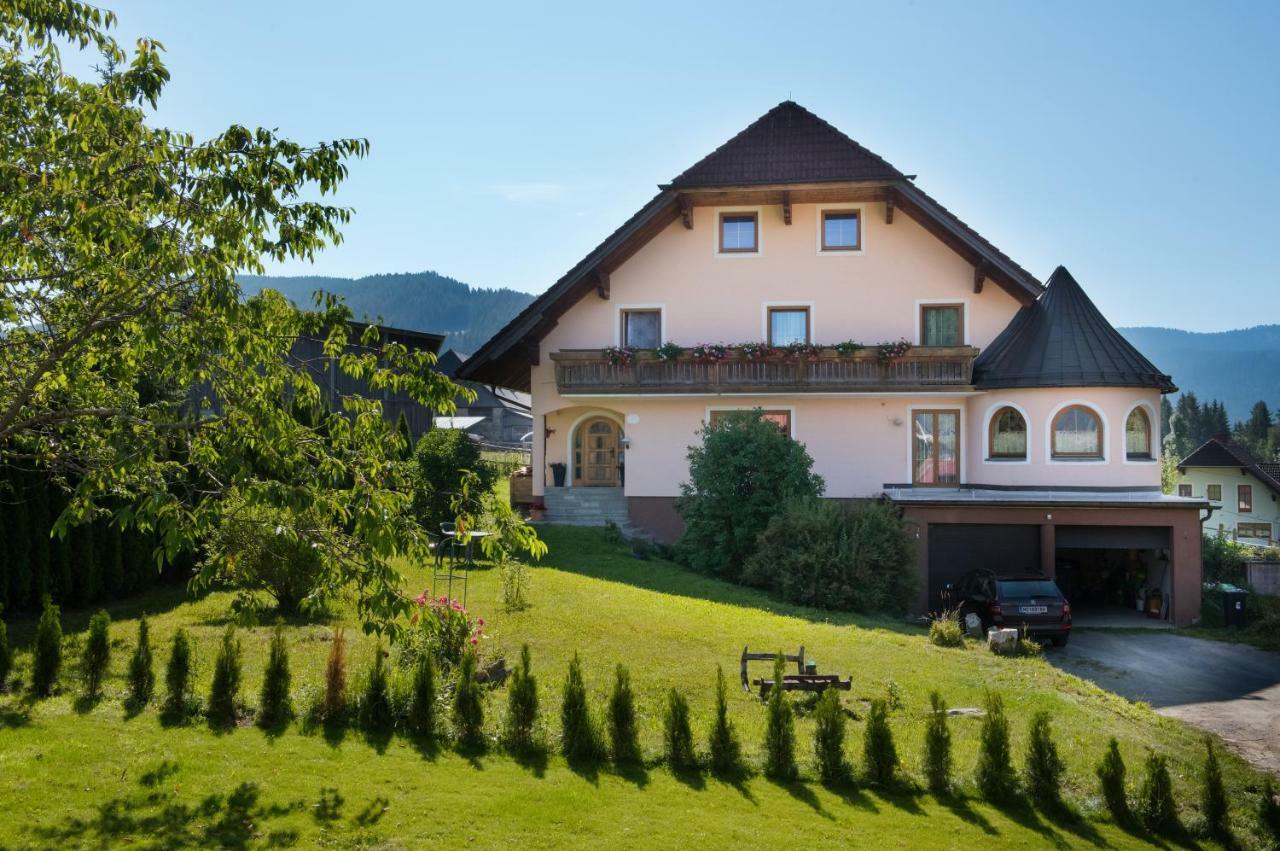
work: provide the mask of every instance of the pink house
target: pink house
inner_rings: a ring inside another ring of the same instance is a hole
[[[681,533],[674,502],[687,475],[686,452],[702,425],[727,409],[761,409],[807,448],[833,499],[886,498],[900,505],[917,542],[922,610],[936,607],[941,588],[976,566],[1044,571],[1081,603],[1137,611],[1137,601],[1157,596],[1163,615],[1184,624],[1199,614],[1201,500],[1165,496],[1160,490],[1160,396],[1176,387],[1114,330],[1062,266],[1044,284],[920,189],[913,179],[795,103],[785,101],[678,176],[466,362],[459,376],[532,394],[534,496],[551,520],[616,518],[667,541]]]

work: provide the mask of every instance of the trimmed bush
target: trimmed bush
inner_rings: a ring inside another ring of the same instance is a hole
[[[410,697],[407,720],[407,728],[412,735],[428,738],[434,737],[436,730],[436,712],[437,690],[435,661],[432,654],[420,654],[414,666],[412,676]]]
[[[769,692],[766,709],[765,774],[773,779],[790,780],[797,776],[795,752],[794,712],[783,685],[785,662],[783,655],[778,652],[774,665],[774,684]]]
[[[801,444],[756,410],[729,413],[699,431],[700,443],[688,449],[689,477],[676,504],[686,526],[677,548],[678,556],[693,569],[736,582],[741,581],[743,566],[755,551],[757,539],[787,502],[796,498],[822,496],[824,481],[812,472],[813,460]]]
[[[47,698],[52,692],[62,665],[62,630],[59,607],[53,603],[49,596],[45,595],[42,613],[37,625],[33,649],[32,688],[36,695]]]
[[[1166,757],[1149,750],[1145,765],[1145,776],[1139,798],[1139,814],[1144,824],[1152,831],[1167,834],[1179,831],[1180,827],[1173,791],[1172,781],[1168,770]]]
[[[361,728],[368,732],[387,732],[393,727],[394,719],[384,653],[380,641],[375,648],[374,656],[365,681],[365,686],[359,702],[358,721]]]
[[[952,754],[952,738],[948,723],[947,705],[937,690],[930,693],[931,710],[926,724],[923,762],[924,772],[929,788],[936,793],[943,793],[950,790],[953,759]]]
[[[1028,792],[1035,803],[1043,807],[1052,807],[1060,804],[1060,787],[1066,767],[1052,738],[1050,715],[1047,711],[1039,711],[1032,718],[1024,773]]]
[[[608,706],[608,721],[612,759],[617,764],[634,764],[641,762],[641,755],[638,734],[638,727],[634,704],[634,698],[628,669],[620,663],[616,668],[615,679]]]
[[[420,437],[414,451],[416,470],[413,501],[413,510],[422,526],[433,533],[439,533],[440,524],[455,522],[456,513],[452,507],[452,499],[460,493],[465,470],[473,472],[480,478],[469,487],[472,494],[486,493],[494,482],[494,470],[482,460],[480,447],[460,430],[432,429]]]
[[[88,634],[81,654],[81,675],[84,682],[86,697],[95,698],[100,695],[102,683],[108,671],[110,659],[110,642],[109,637],[110,615],[105,611],[99,611],[92,616],[89,622]]]
[[[588,699],[578,654],[575,652],[569,666],[563,689],[561,709],[562,753],[570,760],[594,760],[599,754],[598,740],[590,714]]]
[[[742,582],[772,591],[789,602],[828,609],[897,614],[905,612],[915,598],[917,581],[913,550],[902,521],[891,505],[867,501],[852,506],[816,498],[792,500],[768,523],[743,571]]]
[[[529,645],[523,644],[521,651],[520,665],[513,670],[508,687],[508,706],[506,735],[508,746],[518,750],[530,748],[533,744],[538,712],[537,680],[531,672],[531,663]]]
[[[1211,738],[1205,736],[1206,755],[1201,774],[1201,787],[1200,792],[1201,810],[1205,823],[1206,830],[1210,836],[1222,838],[1228,836],[1230,831],[1228,817],[1228,799],[1221,771]]]
[[[1017,789],[1016,777],[1012,766],[1009,724],[1003,710],[1003,699],[999,693],[989,692],[986,701],[986,712],[981,729],[979,757],[975,774],[976,784],[981,795],[990,802],[1008,802],[1016,795]]]
[[[1126,786],[1126,768],[1116,738],[1112,737],[1109,742],[1107,750],[1095,769],[1099,781],[1101,794],[1114,820],[1120,823],[1127,822],[1131,817]]]
[[[261,725],[269,727],[285,722],[293,715],[290,695],[291,677],[287,644],[283,624],[277,623],[273,632],[267,664],[264,671],[259,710],[259,721]]]
[[[484,705],[482,689],[476,678],[476,657],[473,651],[468,650],[463,656],[458,667],[452,702],[452,718],[455,732],[460,743],[469,747],[480,747],[483,743]]]
[[[174,634],[171,650],[166,669],[166,684],[167,694],[164,708],[167,713],[175,715],[182,715],[186,713],[190,700],[193,664],[192,647],[189,635],[185,629],[179,628]]]
[[[944,647],[964,647],[964,630],[960,622],[958,610],[950,610],[931,621],[929,629],[929,639],[933,645]]]
[[[1258,832],[1276,846],[1280,846],[1280,800],[1277,799],[1275,787],[1271,778],[1265,777],[1263,784],[1256,814]]]
[[[849,767],[844,752],[846,728],[846,721],[837,690],[829,687],[819,697],[814,713],[815,730],[814,735],[814,752],[820,778],[826,783],[835,783],[848,779]]]
[[[709,737],[709,750],[710,764],[713,771],[722,775],[734,773],[741,769],[741,747],[733,724],[728,714],[727,689],[722,667],[717,664],[717,671],[714,718]]]
[[[673,688],[669,691],[663,716],[664,755],[672,770],[686,770],[697,766],[689,717],[689,707],[686,699],[677,689]]]
[[[345,633],[343,627],[336,627],[325,666],[325,685],[320,707],[320,714],[325,723],[338,723],[345,718],[347,711],[347,659]]]
[[[207,709],[207,715],[211,723],[227,726],[234,725],[237,719],[238,707],[242,673],[241,666],[241,645],[235,634],[235,627],[229,624],[223,635],[215,662]]]
[[[871,701],[864,733],[863,752],[864,772],[869,780],[884,785],[892,781],[897,770],[898,760],[896,749],[888,722],[888,708],[885,700],[875,699]]]
[[[129,700],[139,706],[147,704],[154,694],[155,680],[153,654],[149,637],[149,626],[145,614],[139,618],[137,643],[128,665]]]

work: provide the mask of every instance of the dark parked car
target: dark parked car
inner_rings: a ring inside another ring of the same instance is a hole
[[[999,576],[991,570],[976,570],[968,573],[951,589],[952,605],[958,608],[962,619],[969,613],[976,613],[981,620],[984,630],[994,626],[1025,629],[1031,637],[1050,640],[1055,646],[1065,645],[1069,639],[1072,622],[1071,606],[1054,581],[1041,575],[1023,575]]]

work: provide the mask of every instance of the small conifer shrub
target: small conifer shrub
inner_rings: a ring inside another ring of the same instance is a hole
[[[155,680],[153,653],[149,636],[149,626],[145,614],[139,620],[137,642],[128,664],[129,700],[140,707],[148,703],[154,694]]]
[[[622,765],[639,763],[641,759],[637,720],[634,703],[634,698],[628,669],[620,664],[616,668],[615,679],[608,706],[608,723],[610,738],[611,758],[617,764]]]
[[[1276,847],[1280,847],[1280,802],[1277,798],[1275,786],[1271,778],[1267,776],[1264,780],[1256,813],[1258,832]]]
[[[467,650],[458,666],[452,704],[452,715],[455,732],[460,743],[468,747],[480,747],[483,743],[484,706],[481,687],[476,678],[476,658],[473,651]]]
[[[599,751],[596,734],[590,714],[586,689],[582,674],[580,660],[576,651],[570,663],[562,694],[561,714],[562,752],[570,760],[588,760],[595,759]]]
[[[520,664],[513,670],[508,687],[508,707],[506,735],[508,746],[519,751],[533,746],[538,713],[537,679],[531,672],[531,662],[529,646],[524,644],[521,650]]]
[[[436,731],[437,695],[436,669],[433,654],[424,653],[419,655],[414,665],[411,683],[411,690],[407,721],[408,731],[413,735],[429,739],[435,736]]]
[[[1228,806],[1228,799],[1222,774],[1211,738],[1205,736],[1206,755],[1201,774],[1201,809],[1207,833],[1212,837],[1224,838],[1229,835]]]
[[[236,636],[234,626],[229,624],[223,635],[215,662],[207,709],[207,713],[210,723],[227,726],[234,725],[237,718],[242,673],[241,666],[241,648],[239,640]]]
[[[362,729],[368,732],[385,732],[390,730],[394,723],[394,718],[384,652],[380,642],[378,642],[359,703],[358,721]]]
[[[798,773],[795,755],[794,711],[783,685],[785,661],[780,651],[775,658],[774,671],[774,684],[769,691],[766,708],[765,774],[773,779],[788,780],[794,779]]]
[[[986,800],[999,803],[1011,800],[1016,795],[1016,779],[1011,762],[1011,752],[1009,724],[1003,708],[1003,699],[998,693],[992,692],[987,694],[986,711],[981,730],[979,756],[975,777],[979,792]]]
[[[1041,711],[1032,716],[1026,761],[1024,770],[1027,790],[1034,802],[1043,807],[1051,807],[1060,804],[1060,787],[1066,767],[1053,740],[1049,712]]]
[[[287,644],[283,624],[277,623],[272,636],[267,664],[264,671],[259,710],[259,723],[267,728],[286,722],[293,715],[290,695],[291,677]]]
[[[37,696],[46,697],[50,695],[56,683],[62,664],[62,630],[59,607],[53,603],[50,595],[45,595],[42,613],[37,625],[33,649],[32,688]]]
[[[876,699],[871,701],[864,733],[863,759],[865,772],[869,780],[883,785],[889,783],[893,780],[898,764],[896,749],[888,721],[888,706],[884,700]]]
[[[1166,757],[1149,750],[1145,765],[1145,775],[1139,798],[1139,814],[1144,824],[1153,832],[1169,834],[1177,832],[1180,828],[1172,782],[1168,769]]]
[[[1108,748],[1096,768],[1101,794],[1114,820],[1120,823],[1128,821],[1131,815],[1128,799],[1126,783],[1126,768],[1116,738],[1112,737],[1109,742]]]
[[[340,723],[347,715],[347,658],[345,634],[343,627],[338,627],[334,633],[325,667],[325,684],[320,707],[320,716],[327,723]]]
[[[88,634],[81,654],[81,673],[84,683],[86,696],[93,698],[100,696],[102,684],[108,671],[110,659],[110,642],[109,637],[110,615],[105,611],[99,611],[92,616],[89,623]]]
[[[947,705],[937,690],[930,693],[930,713],[926,724],[923,763],[925,776],[930,790],[936,793],[942,793],[950,790],[953,759],[952,754],[952,738],[948,723]]]
[[[673,688],[668,693],[663,719],[664,754],[672,770],[686,770],[697,766],[689,717],[689,707],[686,699],[677,689]]]
[[[192,644],[186,629],[180,628],[174,634],[171,650],[166,669],[166,699],[164,708],[166,713],[177,716],[186,715],[190,702],[193,664]]]
[[[8,679],[12,666],[12,652],[10,648],[7,631],[7,627],[3,620],[0,620],[0,693],[5,691]]]
[[[718,664],[717,669],[714,718],[709,737],[709,754],[711,767],[714,772],[724,775],[733,773],[741,769],[741,746],[732,722],[729,718],[726,683],[722,668]]]
[[[846,720],[836,688],[828,688],[820,696],[814,712],[815,731],[814,736],[814,752],[820,778],[826,783],[835,783],[845,780],[850,772],[845,753]]]

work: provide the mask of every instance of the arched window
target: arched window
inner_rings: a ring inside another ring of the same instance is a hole
[[[1126,420],[1126,458],[1141,460],[1153,458],[1151,440],[1151,426],[1150,419],[1145,409],[1140,406],[1133,409]]]
[[[1077,459],[1102,459],[1103,455],[1104,430],[1099,416],[1091,409],[1078,405],[1072,405],[1059,412],[1053,421],[1052,430],[1052,454],[1054,458]]]
[[[989,434],[989,457],[993,459],[1025,459],[1027,455],[1028,436],[1026,420],[1016,408],[1006,406],[998,410],[991,420]]]

